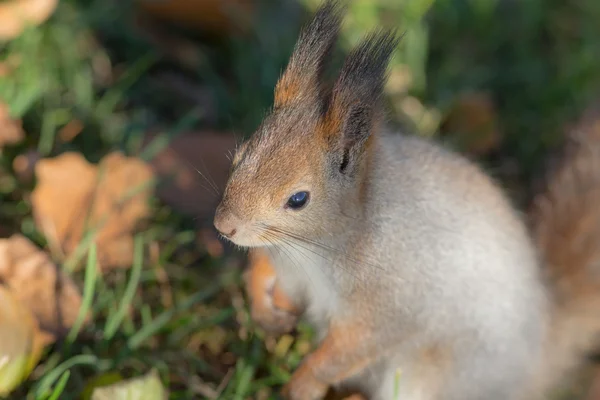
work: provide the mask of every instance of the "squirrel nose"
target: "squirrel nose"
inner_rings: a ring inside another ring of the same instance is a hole
[[[227,212],[223,212],[222,209],[218,209],[215,216],[214,221],[214,225],[217,230],[224,236],[228,238],[232,237],[236,234],[239,223],[239,219],[231,214]]]

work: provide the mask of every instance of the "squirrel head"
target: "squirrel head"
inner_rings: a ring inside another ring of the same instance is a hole
[[[359,200],[365,170],[380,114],[380,102],[390,57],[398,42],[394,32],[376,32],[369,35],[349,53],[333,86],[326,91],[322,82],[323,74],[338,36],[343,8],[338,1],[327,0],[319,9],[310,23],[302,30],[287,67],[275,88],[274,107],[258,129],[235,153],[230,176],[215,216],[215,226],[220,233],[237,245],[248,247],[276,244],[283,240],[294,241],[331,234],[331,227],[343,220],[345,206]]]

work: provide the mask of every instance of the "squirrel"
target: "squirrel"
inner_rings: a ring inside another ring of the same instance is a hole
[[[251,264],[246,276],[252,318],[265,328],[279,333],[292,330],[299,318],[305,318],[315,328],[317,345],[302,361],[282,390],[283,397],[293,400],[323,400],[330,389],[350,388],[374,400],[524,400],[545,398],[556,383],[580,365],[586,352],[593,350],[600,331],[600,177],[600,137],[574,150],[533,204],[530,221],[512,203],[499,184],[474,162],[432,140],[385,129],[383,98],[389,60],[400,39],[394,31],[378,30],[366,35],[358,45],[349,51],[332,86],[323,82],[346,8],[339,1],[326,0],[301,32],[287,66],[275,87],[274,105],[254,134],[237,148],[227,184],[215,213],[214,225],[221,235],[237,246],[249,249]]]

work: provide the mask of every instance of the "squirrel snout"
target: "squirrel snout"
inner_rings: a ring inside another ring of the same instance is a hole
[[[215,214],[214,223],[215,228],[219,231],[219,233],[228,238],[232,237],[236,234],[239,223],[239,219],[230,213],[225,212],[224,213],[220,207]]]

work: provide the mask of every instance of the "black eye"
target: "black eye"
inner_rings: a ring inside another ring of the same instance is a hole
[[[306,205],[308,201],[309,197],[309,193],[305,191],[301,191],[294,194],[288,199],[286,206],[293,209],[299,209]]]

